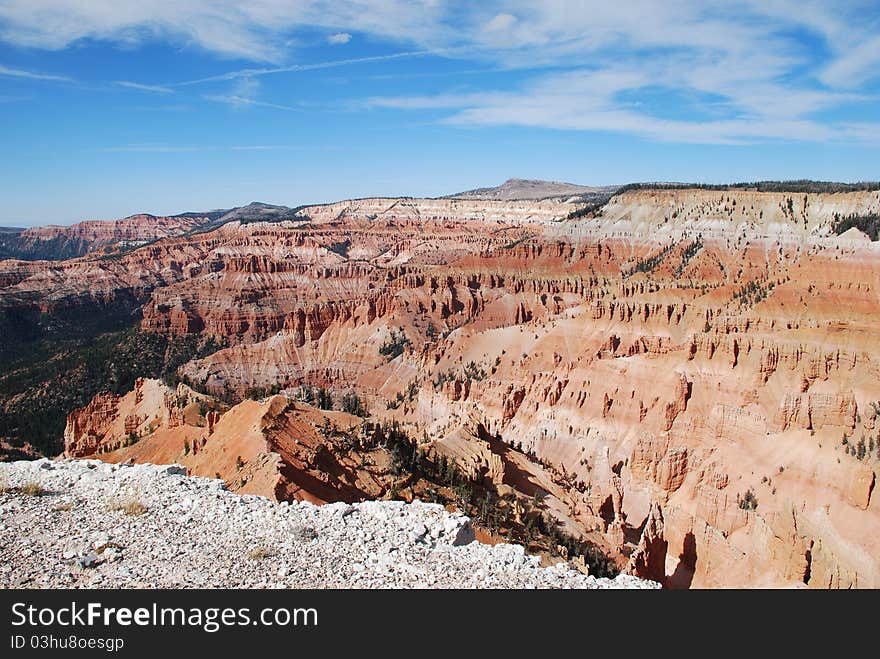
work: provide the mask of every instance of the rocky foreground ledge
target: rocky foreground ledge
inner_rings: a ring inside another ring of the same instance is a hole
[[[220,480],[186,477],[178,466],[108,464],[98,461],[43,461],[0,463],[0,587],[57,588],[62,587],[143,588],[350,588],[655,588],[659,585],[623,574],[612,581],[583,575],[562,564],[545,569],[519,545],[485,545],[475,542],[470,520],[433,503],[373,502],[317,506],[307,503],[276,503],[262,497],[237,495],[225,490]]]

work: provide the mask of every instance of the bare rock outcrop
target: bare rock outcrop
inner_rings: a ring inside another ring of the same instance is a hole
[[[522,546],[507,544],[487,545],[476,542],[471,520],[433,503],[392,501],[316,506],[307,502],[277,503],[262,497],[237,495],[225,490],[221,480],[186,477],[179,466],[114,465],[91,461],[39,461],[0,464],[0,477],[9,486],[0,495],[0,549],[8,559],[0,568],[0,587],[62,588],[67,587],[139,588],[527,588],[656,588],[660,585],[624,574],[614,580],[587,576],[562,564],[544,569],[538,557],[526,555]],[[50,496],[27,496],[18,489],[26,483],[44,488]],[[139,514],[126,516],[121,502],[137,501]]]
[[[673,424],[680,413],[686,410],[688,401],[690,399],[692,383],[688,382],[686,376],[682,373],[678,378],[672,400],[666,404],[665,413],[665,422],[663,430],[667,431],[671,429]]]
[[[834,235],[834,217],[880,213],[877,192],[795,195],[744,190],[628,190],[594,213],[568,216],[579,205],[564,200],[364,199],[311,207],[281,222],[230,222],[212,231],[162,239],[110,259],[84,258],[55,263],[0,261],[0,308],[22,317],[142,305],[142,331],[203,341],[213,337],[220,350],[182,365],[177,375],[209,395],[238,402],[230,410],[210,409],[154,395],[146,382],[132,395],[98,398],[68,421],[68,453],[122,461],[182,462],[199,475],[220,475],[237,491],[325,500],[383,494],[380,486],[321,431],[325,422],[360,426],[341,412],[242,399],[256,389],[324,388],[337,408],[347,392],[356,392],[371,422],[395,422],[474,476],[546,501],[544,513],[577,538],[594,533],[624,564],[637,548],[654,501],[661,505],[670,579],[676,586],[880,586],[880,505],[873,493],[880,456],[878,359],[880,267],[878,244]]]
[[[663,536],[663,520],[662,511],[658,503],[653,502],[637,546],[630,557],[627,572],[639,577],[656,581],[662,584],[665,580],[666,560],[668,545]]]

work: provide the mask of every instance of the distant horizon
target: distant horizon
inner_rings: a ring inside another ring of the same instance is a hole
[[[163,214],[264,199],[293,205],[372,196],[440,196],[503,180],[510,171],[549,181],[585,181],[600,186],[647,180],[717,183],[746,180],[875,180],[879,178],[880,4],[865,1],[760,3],[753,0],[608,5],[602,2],[495,0],[486,3],[422,2],[287,0],[108,3],[33,0],[0,4],[0,226],[67,225],[88,219],[113,219],[141,212]]]
[[[504,181],[491,185],[476,185],[469,188],[437,195],[396,194],[379,194],[363,196],[342,196],[324,201],[313,201],[301,203],[281,203],[276,200],[254,199],[243,203],[217,206],[210,208],[188,208],[165,212],[143,209],[112,217],[87,217],[61,222],[40,222],[33,224],[15,224],[0,220],[0,229],[23,229],[58,226],[67,227],[84,222],[96,221],[101,222],[110,222],[138,215],[150,215],[156,217],[172,217],[192,213],[206,213],[231,210],[253,204],[284,206],[290,208],[325,205],[351,200],[375,198],[379,199],[384,198],[442,199],[478,189],[491,189],[516,180],[544,183],[556,183],[582,187],[604,188],[619,188],[636,185],[679,186],[689,187],[710,186],[734,186],[769,183],[797,183],[804,182],[834,185],[880,185],[880,179],[876,180],[867,179],[843,181],[839,180],[831,181],[810,178],[745,180],[731,181],[692,181],[650,180],[608,184],[581,183],[564,180],[552,180],[520,177],[507,177]]]

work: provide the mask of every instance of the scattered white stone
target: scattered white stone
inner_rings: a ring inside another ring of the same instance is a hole
[[[185,469],[175,465],[112,465],[94,460],[73,460],[0,463],[0,479],[11,488],[34,481],[53,495],[33,497],[10,490],[0,495],[0,554],[10,559],[0,564],[0,588],[21,587],[58,588],[97,586],[104,588],[152,587],[157,588],[213,587],[370,588],[406,587],[429,588],[658,588],[658,584],[624,574],[613,580],[588,577],[562,564],[542,569],[538,557],[526,555],[522,546],[503,544],[492,546],[475,543],[473,526],[466,516],[448,513],[440,504],[391,502],[339,503],[319,507],[305,502],[277,503],[258,496],[240,496],[224,490],[221,480],[185,477]],[[147,508],[146,514],[128,516],[123,510],[110,510],[106,504],[123,494],[137,497]],[[73,506],[66,515],[51,514],[61,498]]]

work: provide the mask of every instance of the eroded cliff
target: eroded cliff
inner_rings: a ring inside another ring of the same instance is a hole
[[[222,434],[224,418],[251,428],[273,408],[279,432],[255,431],[253,455],[296,453],[287,443],[301,431],[289,425],[307,415],[314,430],[331,414],[292,401],[302,385],[325,388],[337,409],[344,394],[356,391],[372,420],[395,422],[418,440],[425,454],[454,462],[472,479],[534,498],[567,532],[607,548],[620,566],[673,587],[704,586],[880,587],[880,506],[874,491],[880,460],[880,387],[877,347],[880,343],[880,247],[855,230],[834,235],[835,217],[880,212],[880,193],[797,194],[702,190],[640,191],[621,193],[592,217],[567,218],[575,206],[566,203],[367,199],[304,209],[302,221],[226,225],[212,232],[157,242],[111,262],[83,259],[47,267],[6,262],[0,275],[3,303],[38,304],[48,312],[84,295],[110,304],[123,290],[144,300],[142,328],[148,332],[222,338],[229,346],[183,366],[179,373],[193,389],[234,403],[254,388],[276,387],[288,395],[240,404],[224,414],[205,445],[250,436],[239,429]],[[180,456],[184,444],[207,434],[207,417],[185,432],[169,428],[173,414],[153,410],[137,428],[159,421],[155,430],[128,447],[116,447],[132,413],[124,400],[99,398],[69,421],[69,452],[92,441],[93,429],[112,425],[110,453],[95,452],[101,459],[189,462],[203,473],[242,480],[231,454],[252,461],[242,443],[220,455]],[[349,482],[352,497],[375,495],[367,486]]]

